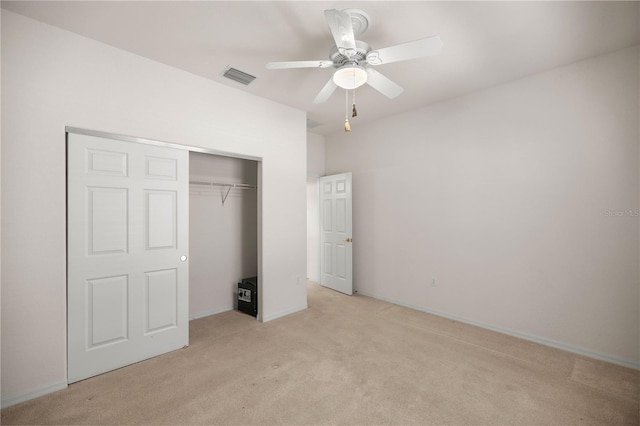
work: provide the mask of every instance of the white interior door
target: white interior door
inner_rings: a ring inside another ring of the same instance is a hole
[[[188,160],[188,151],[85,135],[69,133],[67,165],[68,257],[68,383],[74,382],[188,345]]]
[[[320,222],[321,226],[320,247],[321,260],[320,284],[349,295],[353,294],[352,275],[352,173],[344,173],[319,178],[320,202]]]

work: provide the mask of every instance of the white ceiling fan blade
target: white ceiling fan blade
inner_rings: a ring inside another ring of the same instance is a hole
[[[337,85],[334,83],[332,78],[329,79],[329,80],[324,87],[323,87],[314,100],[313,103],[317,104],[326,102],[336,89]]]
[[[334,9],[324,10],[325,17],[335,41],[338,51],[342,54],[349,57],[353,56],[357,53],[352,21],[350,15],[344,11]]]
[[[425,38],[369,52],[366,57],[367,63],[373,65],[377,65],[413,59],[428,56],[432,56],[438,54],[441,50],[443,44],[441,40],[438,36],[434,36]]]
[[[384,95],[389,98],[392,99],[396,97],[402,93],[404,89],[400,86],[385,76],[375,70],[371,68],[366,69],[368,75],[367,82],[370,86]]]
[[[333,62],[326,60],[319,60],[317,61],[299,61],[271,62],[266,64],[266,69],[281,69],[304,68],[327,68],[333,66]]]

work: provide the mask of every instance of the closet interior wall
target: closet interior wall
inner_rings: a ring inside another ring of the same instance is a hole
[[[190,183],[190,227],[189,236],[190,263],[189,314],[190,320],[234,309],[237,305],[237,284],[240,279],[257,275],[257,189],[244,189],[221,186],[210,186]],[[226,184],[248,184],[257,187],[257,162],[229,157],[190,152],[190,182],[210,182]]]

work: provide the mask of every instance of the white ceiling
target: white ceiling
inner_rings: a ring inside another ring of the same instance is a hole
[[[22,14],[201,76],[308,112],[308,118],[324,123],[312,131],[323,134],[341,131],[345,114],[345,93],[339,90],[324,104],[316,105],[312,101],[330,77],[333,69],[266,70],[264,66],[269,61],[326,60],[333,41],[323,14],[324,9],[363,9],[371,19],[369,30],[358,38],[377,49],[433,35],[439,35],[444,44],[442,52],[437,56],[378,66],[377,70],[406,89],[399,97],[389,100],[368,86],[356,90],[359,116],[352,120],[352,131],[370,121],[510,81],[559,66],[640,43],[640,2],[501,2],[373,1],[369,2],[303,1],[158,1],[68,1],[2,1],[3,8]],[[258,77],[247,87],[220,76],[228,65]]]

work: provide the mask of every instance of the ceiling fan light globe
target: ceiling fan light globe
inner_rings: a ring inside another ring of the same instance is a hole
[[[362,67],[355,65],[346,65],[336,70],[332,77],[333,81],[337,86],[347,90],[351,90],[359,87],[366,83],[368,76],[366,70]]]

